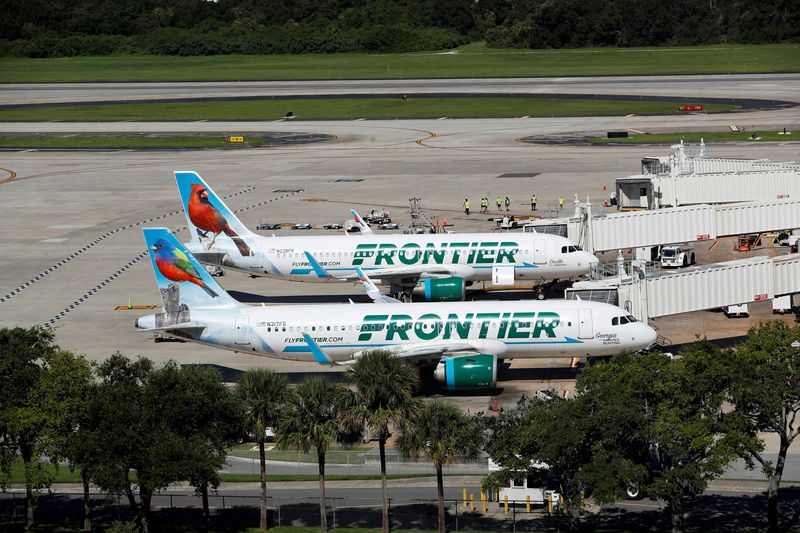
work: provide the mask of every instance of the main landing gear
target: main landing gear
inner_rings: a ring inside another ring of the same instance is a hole
[[[539,285],[535,285],[533,290],[534,290],[536,299],[541,301],[546,299],[546,295],[553,287],[559,280],[555,279],[545,284]]]

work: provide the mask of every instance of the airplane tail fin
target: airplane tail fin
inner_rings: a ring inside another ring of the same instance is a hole
[[[164,313],[155,316],[166,315],[161,322],[174,323],[187,323],[191,308],[230,307],[237,307],[242,305],[230,296],[167,228],[144,228],[143,232],[158,286],[161,293],[164,309]]]
[[[193,243],[201,242],[212,243],[229,239],[243,257],[251,255],[251,249],[248,240],[255,235],[239,220],[222,200],[196,171],[175,171],[175,177]]]
[[[371,228],[357,212],[353,209],[351,209],[351,213],[354,217],[354,221],[360,226],[360,230],[362,234],[372,234],[374,233]]]

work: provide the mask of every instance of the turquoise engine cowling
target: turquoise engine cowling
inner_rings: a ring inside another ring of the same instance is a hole
[[[497,356],[492,354],[471,354],[466,355],[447,357],[442,357],[434,372],[434,379],[446,389],[452,391],[468,391],[492,389],[496,387],[497,377]]]
[[[424,279],[419,282],[412,293],[415,297],[422,298],[426,301],[436,302],[459,301],[463,301],[465,296],[465,280],[461,277],[449,277],[451,278],[433,279]]]

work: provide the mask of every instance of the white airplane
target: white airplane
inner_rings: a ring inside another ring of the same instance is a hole
[[[373,304],[341,304],[248,306],[233,299],[166,228],[150,228],[143,231],[164,305],[162,313],[138,317],[136,328],[233,351],[289,360],[316,361],[321,364],[349,364],[371,350],[383,349],[432,371],[436,380],[449,390],[469,390],[493,388],[496,384],[497,359],[612,355],[622,351],[646,349],[656,341],[656,332],[616,306],[590,301],[505,301],[401,303],[384,295]],[[378,291],[361,272],[367,284],[368,293]]]
[[[187,248],[203,263],[220,265],[253,275],[308,282],[338,282],[355,280],[358,266],[405,301],[410,301],[413,290],[428,301],[464,300],[464,287],[476,281],[492,281],[496,284],[512,285],[515,280],[532,280],[539,286],[545,282],[586,275],[597,258],[566,238],[545,234],[503,234],[481,233],[449,234],[403,234],[381,235],[365,232],[360,236],[260,236],[247,229],[197,173],[192,171],[178,171],[175,175],[191,235]],[[356,221],[366,226],[362,219],[353,211]],[[541,289],[536,296],[544,299]]]

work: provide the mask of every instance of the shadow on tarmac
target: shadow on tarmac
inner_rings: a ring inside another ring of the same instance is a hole
[[[732,496],[713,494],[686,501],[686,522],[687,531],[764,531],[767,526],[766,517],[767,499],[765,493]],[[489,513],[469,512],[460,501],[447,500],[446,505],[448,530],[519,531],[548,531],[567,530],[567,521],[539,511],[530,514],[524,513],[524,505],[505,513],[497,502],[489,502]],[[618,505],[606,507],[597,514],[583,516],[576,530],[587,532],[625,531],[630,532],[670,531],[670,517],[653,502],[644,500],[640,502],[622,502]],[[174,500],[163,495],[154,503],[151,521],[153,531],[199,531],[203,522],[197,496],[176,496]],[[227,497],[227,503],[218,495],[210,497],[212,530],[224,532],[237,532],[258,526],[258,496]],[[346,506],[339,498],[329,500],[327,517],[329,528],[340,527],[379,528],[381,523],[380,499],[370,499],[368,503],[355,501]],[[43,494],[37,498],[36,517],[40,524],[80,525],[83,508],[80,494]],[[435,500],[391,502],[392,529],[437,529],[437,511]],[[270,502],[269,522],[271,526],[285,525],[319,527],[318,500],[311,499],[283,504],[278,500]],[[114,520],[130,520],[134,517],[128,506],[118,503],[117,498],[92,497],[93,515],[96,525],[107,525]],[[4,531],[24,531],[24,497],[1,494],[0,499],[0,524]],[[797,531],[800,500],[800,487],[788,487],[780,491],[780,523],[783,531]]]

